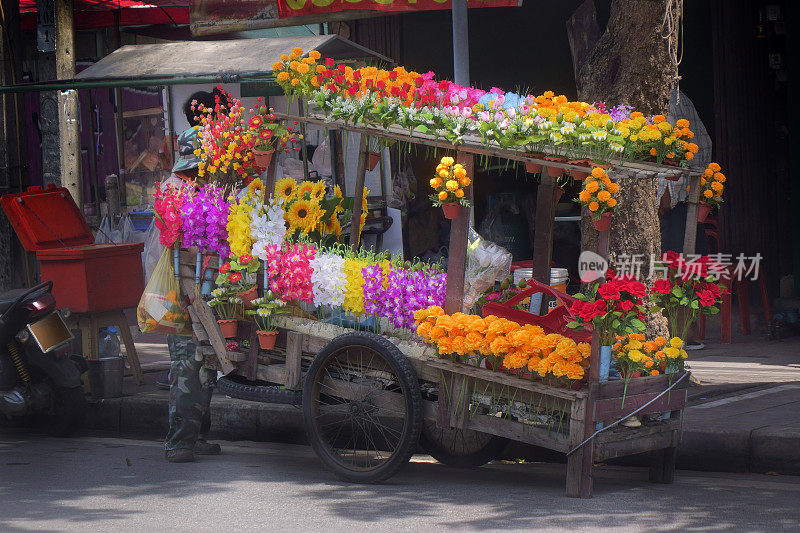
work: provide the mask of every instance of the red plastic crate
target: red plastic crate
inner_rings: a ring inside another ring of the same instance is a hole
[[[94,236],[74,201],[66,189],[50,185],[46,188],[30,187],[26,192],[2,196],[0,203],[26,250],[37,254],[40,264],[41,277],[43,281],[54,281],[53,292],[59,307],[66,307],[77,313],[96,312],[136,306],[144,289],[141,255],[143,243],[111,244],[93,244]]]

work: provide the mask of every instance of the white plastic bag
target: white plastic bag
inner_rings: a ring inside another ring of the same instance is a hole
[[[106,244],[110,242],[110,238],[112,233],[112,226],[109,218],[107,215],[102,218],[95,240],[95,244]]]
[[[159,236],[159,231],[155,225],[155,219],[153,219],[145,233],[144,248],[142,255],[143,269],[145,276],[145,283],[149,282],[151,275],[163,253],[165,247],[160,243]]]
[[[467,254],[467,263],[465,275],[464,302],[464,309],[470,309],[484,292],[495,285],[495,281],[505,279],[509,276],[512,256],[506,249],[482,238],[477,232],[470,228],[469,232]]]

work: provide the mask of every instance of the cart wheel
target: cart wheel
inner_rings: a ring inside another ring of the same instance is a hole
[[[443,428],[438,427],[435,422],[425,421],[420,436],[420,445],[426,452],[440,462],[448,466],[458,468],[474,468],[479,467],[493,460],[503,452],[508,443],[507,439],[489,434],[467,429]]]
[[[390,477],[408,462],[418,441],[423,418],[421,392],[415,371],[399,349],[383,337],[366,333],[352,333],[337,337],[327,344],[314,359],[306,376],[303,391],[303,411],[305,428],[312,446],[325,465],[340,478],[348,482],[377,483]]]

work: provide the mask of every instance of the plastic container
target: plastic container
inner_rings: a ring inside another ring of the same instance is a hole
[[[124,369],[124,357],[103,357],[98,359],[87,359],[88,367],[88,374],[92,395],[97,398],[116,398],[122,396]]]
[[[135,230],[138,231],[146,231],[149,227],[154,218],[154,213],[151,211],[137,211],[133,212],[129,212],[129,216]]]
[[[54,281],[53,293],[59,307],[66,307],[77,313],[89,313],[136,306],[144,289],[141,255],[144,245],[140,243],[112,244],[94,244],[94,237],[82,214],[66,189],[48,185],[47,188],[31,187],[25,192],[2,196],[0,202],[25,249],[36,253],[40,263],[41,279]]]

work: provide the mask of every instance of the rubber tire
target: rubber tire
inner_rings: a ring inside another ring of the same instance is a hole
[[[418,442],[423,420],[423,413],[421,392],[416,372],[404,354],[393,344],[385,338],[375,334],[354,332],[337,337],[324,346],[314,359],[305,378],[303,392],[303,418],[308,440],[326,468],[334,473],[338,478],[347,482],[369,484],[380,483],[397,473],[410,459]],[[407,392],[404,396],[406,407],[408,429],[403,436],[390,460],[376,469],[364,472],[359,472],[346,469],[329,456],[322,441],[316,434],[311,413],[312,391],[317,373],[322,369],[326,359],[342,348],[353,345],[366,347],[383,355]]]
[[[431,435],[426,430],[424,425],[420,437],[420,445],[425,451],[439,462],[451,467],[468,469],[483,466],[496,458],[504,451],[508,444],[508,439],[498,436],[494,436],[481,448],[467,455],[454,455]]]
[[[260,385],[246,380],[239,376],[226,376],[217,379],[217,387],[220,392],[234,398],[252,401],[261,403],[286,404],[299,406],[302,400],[302,393],[299,391],[295,391],[282,388],[277,385]]]
[[[72,435],[75,431],[81,427],[85,419],[87,410],[87,404],[85,394],[82,386],[70,388],[53,386],[55,397],[52,414],[46,415],[42,417],[41,422],[45,430],[49,435],[57,437],[66,437]]]

